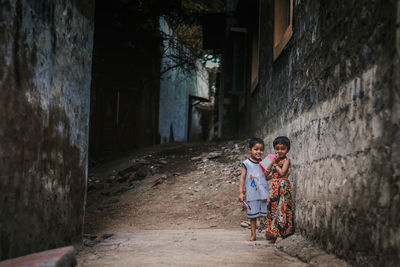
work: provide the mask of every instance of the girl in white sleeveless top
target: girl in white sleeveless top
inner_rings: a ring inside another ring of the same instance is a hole
[[[262,168],[259,163],[261,161],[264,154],[264,143],[262,139],[256,138],[252,138],[249,143],[250,158],[249,158],[243,162],[241,170],[241,175],[239,187],[239,201],[246,201],[248,207],[247,212],[247,216],[250,220],[251,234],[249,241],[256,241],[256,218],[261,217],[266,217],[266,209],[269,190],[267,181]]]

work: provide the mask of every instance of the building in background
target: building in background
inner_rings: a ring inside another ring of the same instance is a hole
[[[177,141],[185,141],[194,140],[199,141],[199,136],[203,137],[202,132],[207,130],[203,130],[201,121],[203,116],[207,117],[212,115],[212,113],[202,112],[195,106],[201,102],[209,101],[210,97],[210,90],[208,80],[208,72],[198,59],[194,58],[189,51],[176,37],[164,18],[160,18],[160,28],[166,37],[164,41],[163,46],[165,51],[162,56],[161,63],[160,99],[159,108],[159,132],[162,143]],[[189,66],[184,63],[189,61],[195,63]],[[186,57],[190,60],[181,60]],[[214,128],[206,125],[205,128]]]
[[[164,18],[160,18],[159,13],[150,11],[148,16],[143,16],[141,8],[132,3],[118,2],[110,7],[107,1],[96,2],[96,13],[94,41],[91,99],[90,152],[92,160],[100,159],[104,156],[156,144],[176,141],[207,140],[210,134],[203,138],[204,128],[212,128],[208,119],[212,112],[203,111],[196,108],[198,102],[209,101],[208,73],[202,65],[176,37]],[[109,17],[110,12],[119,15]]]

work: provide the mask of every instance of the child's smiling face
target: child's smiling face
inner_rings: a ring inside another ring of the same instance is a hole
[[[274,148],[277,155],[280,159],[281,159],[285,158],[287,153],[288,153],[288,147],[284,144],[276,144]]]
[[[258,143],[251,147],[250,149],[251,159],[255,161],[261,161],[264,154],[264,145],[259,143]]]

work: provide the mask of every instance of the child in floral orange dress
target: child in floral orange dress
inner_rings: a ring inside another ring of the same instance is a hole
[[[279,136],[274,140],[273,145],[276,154],[275,158],[267,168],[264,175],[268,178],[270,173],[272,173],[272,181],[267,206],[267,221],[266,238],[275,241],[275,244],[279,243],[283,238],[293,233],[294,232],[293,219],[293,213],[292,209],[293,203],[291,192],[291,185],[288,179],[290,172],[291,160],[286,156],[290,149],[290,140],[284,136]]]

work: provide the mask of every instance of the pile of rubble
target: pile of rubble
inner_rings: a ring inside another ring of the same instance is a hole
[[[168,161],[164,158],[156,158],[152,155],[148,155],[142,158],[130,160],[128,167],[118,170],[113,170],[112,175],[107,176],[103,181],[98,177],[93,175],[89,176],[88,183],[88,192],[98,189],[102,189],[109,188],[116,184],[122,184],[127,185],[121,187],[115,191],[106,190],[100,193],[105,196],[111,196],[118,195],[140,184],[140,180],[142,180],[149,176],[160,172],[160,170],[163,166],[167,165]],[[109,185],[105,187],[104,183]]]

